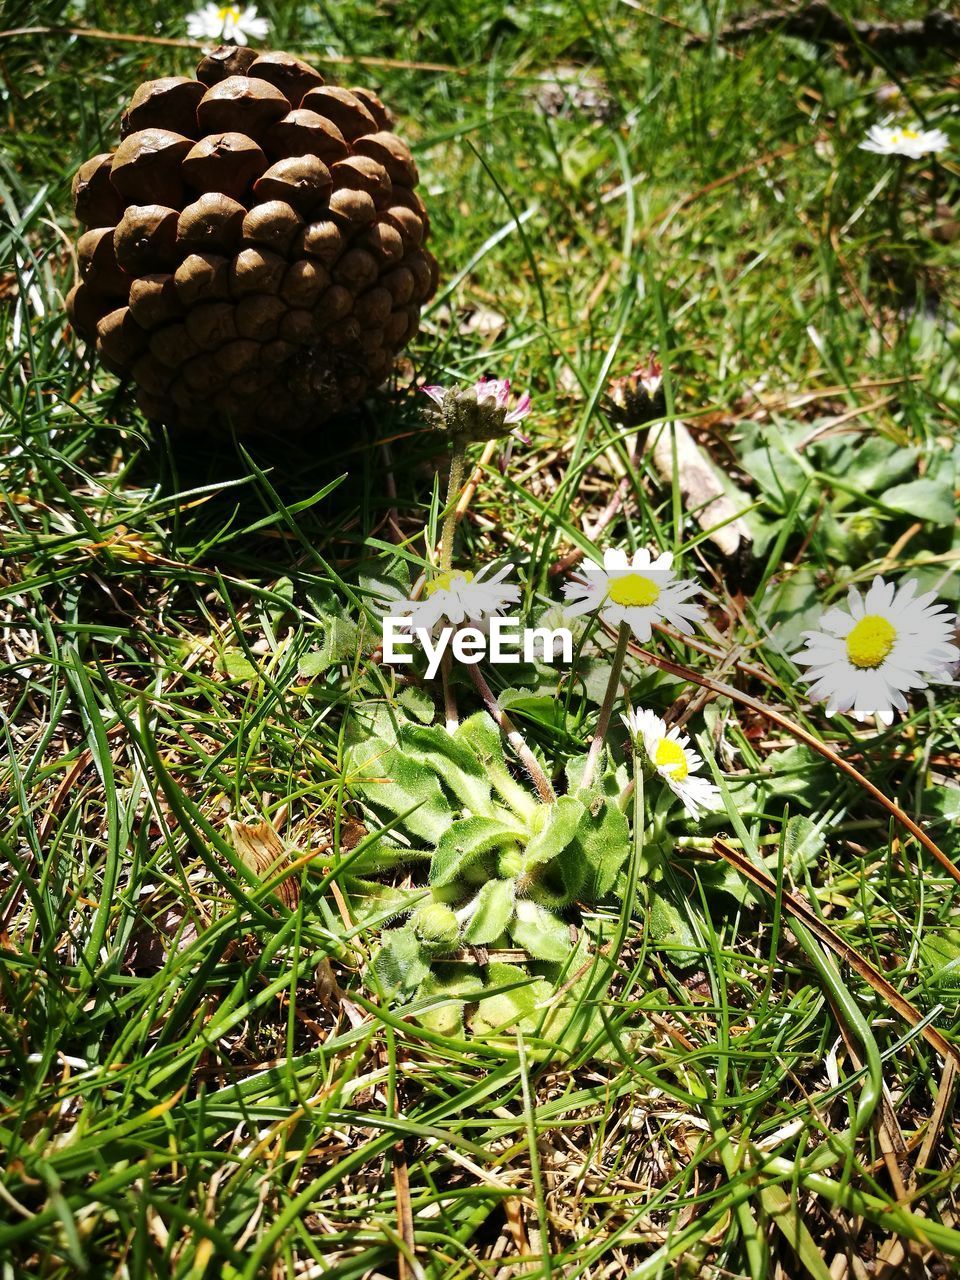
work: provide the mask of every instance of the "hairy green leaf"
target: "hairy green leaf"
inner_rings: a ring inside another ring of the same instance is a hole
[[[481,883],[486,877],[478,865],[489,853],[516,838],[512,829],[496,819],[483,816],[476,816],[452,822],[443,834],[437,845],[431,865],[429,878],[431,886],[440,887],[449,885],[472,871],[480,877],[477,883]]]
[[[495,879],[483,884],[472,905],[473,912],[464,932],[465,941],[474,945],[486,945],[492,943],[505,931],[513,916],[515,905],[515,882],[510,879]]]

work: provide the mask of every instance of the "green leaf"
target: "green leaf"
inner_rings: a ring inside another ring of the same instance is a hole
[[[688,967],[700,959],[701,953],[697,945],[697,939],[688,921],[669,898],[656,891],[651,894],[648,922],[649,933],[653,943],[670,945],[671,959],[681,968]]]
[[[495,942],[506,929],[514,914],[515,904],[515,881],[494,879],[483,885],[473,903],[473,913],[464,932],[464,940],[473,945],[487,945]]]
[[[435,713],[434,701],[426,691],[414,685],[408,685],[401,689],[397,696],[397,702],[404,712],[422,724],[427,725],[432,723]]]
[[[373,962],[375,971],[385,989],[411,995],[429,974],[430,970],[422,947],[412,927],[408,925],[401,928],[385,931],[382,936],[382,945]]]
[[[432,969],[421,984],[417,994],[417,1001],[436,1001],[438,1006],[421,1012],[411,1010],[422,1025],[438,1034],[453,1037],[461,1037],[464,1032],[464,1001],[475,999],[484,989],[485,984],[476,966],[445,963],[441,974]]]
[[[536,810],[539,802],[515,780],[510,772],[504,752],[500,729],[486,711],[475,714],[460,724],[453,735],[457,741],[466,745],[479,762],[490,782],[502,798],[526,821]]]
[[[579,893],[587,872],[587,867],[577,836],[585,811],[581,801],[571,796],[562,796],[554,804],[539,806],[534,817],[543,822],[542,828],[530,838],[522,857],[522,868],[533,876],[528,895],[549,908],[559,908],[570,904]]]
[[[323,616],[323,638],[320,648],[303,655],[298,666],[298,672],[301,677],[308,679],[321,675],[332,667],[352,660],[356,652],[358,627],[344,615],[330,615]]]
[[[550,862],[568,845],[575,839],[579,825],[585,812],[584,807],[579,800],[571,796],[561,796],[555,803],[541,806],[539,812],[543,825],[529,840],[526,847],[524,861],[528,867]]]
[[[259,673],[257,667],[249,661],[242,651],[237,649],[224,652],[221,661],[222,670],[230,679],[245,680],[251,680],[256,679]]]
[[[533,1029],[540,1016],[536,1006],[539,1000],[547,998],[551,992],[550,984],[542,979],[530,980],[529,976],[521,967],[492,961],[486,970],[489,987],[510,986],[514,988],[481,999],[471,1021],[471,1028],[475,1035],[486,1036],[517,1027]]]
[[[527,899],[517,901],[515,918],[510,926],[510,934],[517,945],[524,948],[535,959],[560,963],[569,956],[574,946],[568,925],[550,911]]]
[[[496,765],[502,768],[507,768],[500,731],[490,715],[485,710],[474,714],[459,724],[453,736],[457,741],[467,746],[482,766]]]
[[[823,833],[807,815],[798,814],[790,817],[787,822],[784,835],[784,861],[786,869],[796,878],[802,878],[803,870],[815,866],[824,847]],[[766,860],[776,866],[777,855]]]
[[[409,836],[435,844],[449,827],[454,815],[433,771],[379,738],[374,737],[352,746],[346,754],[350,785],[375,812],[395,818],[405,815],[399,825]]]
[[[270,624],[274,631],[291,612],[294,596],[294,584],[289,577],[283,576],[274,584],[271,593],[274,598],[278,597],[287,602],[285,606],[278,605],[275,600],[270,602],[268,613]]]
[[[956,507],[953,494],[953,483],[946,477],[936,479],[924,478],[888,489],[883,495],[881,500],[885,506],[940,526],[952,526],[956,520]]]
[[[630,833],[628,819],[613,799],[604,800],[597,796],[583,815],[578,827],[576,844],[585,865],[584,879],[578,891],[587,903],[599,903],[609,894],[630,852]]]
[[[566,720],[566,709],[563,701],[555,696],[531,693],[530,689],[508,688],[499,693],[497,699],[498,705],[505,711],[521,715],[532,723],[552,732],[563,732]]]
[[[431,865],[429,879],[431,886],[442,887],[464,878],[465,873],[472,871],[482,873],[482,869],[478,865],[488,853],[516,839],[515,833],[500,821],[484,816],[475,816],[453,822],[442,835],[438,842]]]
[[[885,436],[875,434],[851,438],[826,435],[813,442],[811,453],[821,460],[821,469],[832,476],[848,477],[854,468],[858,487],[865,494],[878,494],[882,499],[883,491],[904,477],[915,472],[919,449],[899,445]]]
[[[441,783],[453,796],[474,813],[491,812],[490,782],[481,762],[467,744],[450,734],[443,725],[429,726],[404,724],[399,733],[398,749],[434,771]]]

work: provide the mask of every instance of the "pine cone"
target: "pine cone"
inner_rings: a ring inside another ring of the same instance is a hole
[[[186,427],[231,425],[241,431],[302,429],[356,403],[387,376],[396,355],[418,331],[420,308],[437,289],[437,264],[425,246],[430,221],[415,189],[419,176],[408,146],[391,131],[392,117],[371,91],[328,86],[313,68],[288,54],[225,45],[202,59],[195,80],[175,75],[140,85],[121,120],[121,141],[115,152],[96,155],[80,167],[72,186],[77,217],[87,228],[77,243],[79,277],[66,302],[74,330],[95,343],[102,365],[137,384],[139,405],[148,418]]]

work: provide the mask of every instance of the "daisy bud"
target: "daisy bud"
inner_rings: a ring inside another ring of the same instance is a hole
[[[607,395],[611,408],[611,414],[622,428],[628,429],[640,427],[653,420],[663,416],[665,405],[663,393],[663,375],[662,366],[652,355],[647,365],[639,365],[630,375],[612,380],[607,389]]]
[[[431,902],[420,908],[413,917],[413,923],[418,938],[430,950],[443,954],[457,949],[460,942],[460,927],[455,912],[449,907],[439,902]]]
[[[431,414],[434,428],[467,443],[495,439],[507,434],[512,426],[523,419],[530,411],[530,395],[521,396],[513,410],[509,409],[510,380],[495,380],[482,378],[470,387],[462,388],[456,387],[426,386],[421,389],[439,407],[439,413]]]

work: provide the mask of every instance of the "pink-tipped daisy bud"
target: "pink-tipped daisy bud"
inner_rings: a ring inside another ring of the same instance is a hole
[[[607,397],[611,416],[624,429],[638,428],[653,420],[662,417],[664,412],[663,377],[662,366],[652,355],[648,363],[639,365],[629,375],[612,380],[607,389]]]
[[[510,379],[498,380],[483,377],[470,387],[463,388],[432,385],[421,388],[439,408],[439,412],[431,415],[436,429],[466,442],[492,440],[504,435],[530,412],[531,402],[529,394],[523,394],[513,408],[509,409],[510,391]]]

